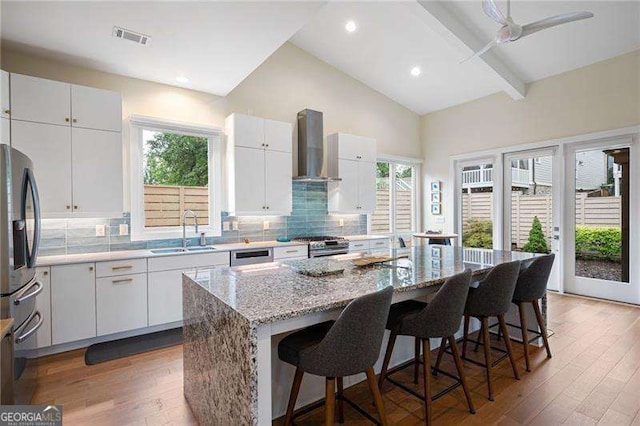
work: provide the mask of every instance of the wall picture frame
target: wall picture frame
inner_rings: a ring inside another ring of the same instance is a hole
[[[440,259],[442,256],[441,247],[437,247],[433,246],[432,248],[431,246],[431,257],[434,259]]]
[[[431,204],[431,214],[436,215],[440,215],[441,213],[441,204],[439,203],[435,203]]]
[[[441,193],[439,192],[432,192],[431,195],[431,203],[440,203],[441,201]]]
[[[431,191],[433,192],[437,192],[441,191],[441,182],[439,181],[432,181],[431,184]]]

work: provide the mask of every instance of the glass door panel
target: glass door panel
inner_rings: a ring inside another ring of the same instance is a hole
[[[480,163],[476,165],[468,165],[461,168],[460,185],[461,209],[462,243],[463,247],[478,248],[493,248],[493,227],[494,199],[493,195],[494,189],[494,173],[493,164],[487,163]]]

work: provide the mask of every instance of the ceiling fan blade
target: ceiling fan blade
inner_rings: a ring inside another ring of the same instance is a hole
[[[461,64],[466,62],[479,56],[480,56],[485,53],[497,44],[496,40],[494,39],[478,51],[471,56],[462,61]]]
[[[522,33],[520,38],[545,29],[571,22],[591,18],[594,16],[592,12],[573,12],[571,13],[562,14],[547,18],[522,26]]]
[[[489,17],[502,25],[507,25],[508,21],[498,7],[494,0],[483,0],[482,5],[484,13]]]

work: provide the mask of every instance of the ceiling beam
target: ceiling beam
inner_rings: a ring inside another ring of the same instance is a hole
[[[468,57],[483,47],[489,40],[480,40],[476,34],[472,31],[457,17],[452,13],[442,1],[428,0],[424,1],[406,2],[407,6],[414,9],[414,13],[434,31],[440,35],[457,50]],[[473,59],[484,65],[484,67],[496,76],[501,83],[504,91],[514,99],[523,99],[526,94],[526,87],[524,82],[490,50],[481,56]],[[480,1],[477,6],[480,10]]]

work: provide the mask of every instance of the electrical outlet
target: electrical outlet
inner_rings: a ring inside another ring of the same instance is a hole
[[[96,225],[95,228],[95,236],[98,237],[105,237],[106,235],[106,225],[102,224],[100,225]]]
[[[340,227],[344,227],[344,219],[340,218],[339,221],[338,226]]]
[[[119,227],[119,235],[121,236],[125,236],[129,234],[129,225],[125,223],[126,224],[120,224]]]
[[[436,217],[434,223],[439,224],[444,224],[445,222],[445,218],[440,216],[441,217]]]
[[[239,229],[238,222],[239,221],[232,221],[232,230],[237,231]]]
[[[269,221],[263,221],[263,230],[269,230],[269,225],[270,225]]]
[[[229,231],[230,229],[230,223],[228,222],[223,222],[223,231]]]

